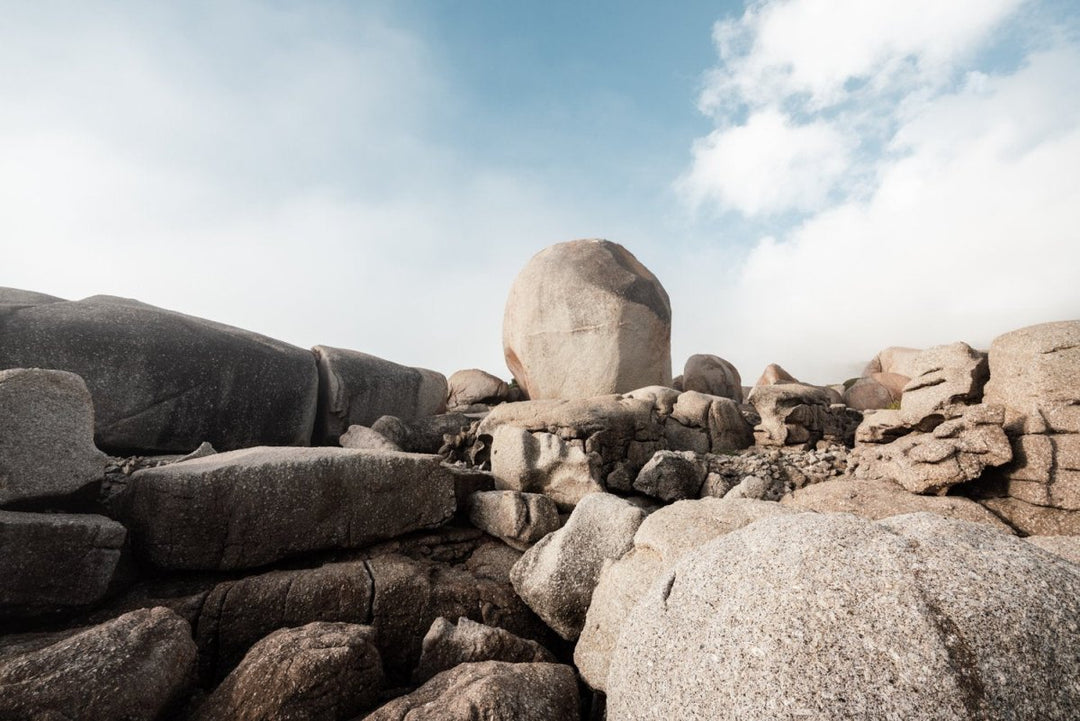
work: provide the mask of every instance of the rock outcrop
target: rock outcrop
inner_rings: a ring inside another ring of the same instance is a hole
[[[759,384],[750,392],[749,400],[760,415],[761,421],[754,429],[755,442],[759,445],[783,447],[788,446],[811,448],[820,440],[850,445],[862,414],[833,403],[830,393],[824,389],[791,382],[781,382],[773,384]]]
[[[476,405],[496,405],[500,403],[518,399],[513,399],[510,387],[506,382],[491,374],[479,369],[468,369],[455,372],[448,378],[448,388],[447,409],[466,408]]]
[[[741,377],[734,365],[724,359],[714,355],[698,354],[689,357],[684,366],[681,389],[685,391],[696,391],[704,394],[727,398],[739,403],[743,402],[742,383]]]
[[[585,398],[628,391],[650,385],[670,385],[672,379],[670,350],[671,310],[667,294],[657,278],[623,247],[610,241],[590,239],[552,245],[532,258],[515,279],[508,296],[503,323],[503,346],[507,365],[529,399]]]
[[[510,663],[552,663],[557,662],[553,654],[535,641],[521,638],[505,630],[481,624],[464,617],[459,618],[456,624],[448,619],[440,617],[433,624],[424,638],[420,660],[414,675],[414,682],[423,683],[439,673],[449,670],[463,663],[476,663],[486,661],[498,661]]]
[[[553,500],[542,494],[495,490],[478,492],[471,495],[468,501],[468,518],[473,525],[513,547],[523,551],[548,534],[558,529],[561,524],[557,506]]]

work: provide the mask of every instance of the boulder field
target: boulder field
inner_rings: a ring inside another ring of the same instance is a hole
[[[734,365],[714,354],[696,354],[671,378],[670,305],[660,281],[625,249],[609,241],[587,240],[553,245],[528,263],[509,292],[503,336],[511,380],[471,367],[448,376],[329,345],[305,350],[243,330],[104,295],[77,301],[0,288],[0,718],[4,721],[360,721],[364,720],[623,721],[639,719],[1065,721],[1080,719],[1080,319],[1054,322],[1006,332],[983,351],[960,342],[924,349],[886,347],[857,379],[830,386],[811,386],[772,363],[748,389]]]

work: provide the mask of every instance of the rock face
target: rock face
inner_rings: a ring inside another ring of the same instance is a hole
[[[697,354],[689,357],[684,366],[682,391],[695,391],[714,396],[728,398],[738,403],[742,403],[743,399],[741,378],[736,368],[729,362],[715,355]]]
[[[670,385],[672,379],[670,350],[671,310],[667,293],[656,277],[623,247],[605,240],[576,240],[551,246],[534,256],[516,278],[508,296],[503,323],[503,347],[508,367],[530,400],[585,398],[628,391],[650,385]]]
[[[59,642],[32,652],[9,657],[0,655],[0,719],[123,719],[133,721],[156,721],[169,709],[182,701],[193,680],[196,652],[188,623],[164,607],[131,612],[102,625],[93,627]]]
[[[852,513],[873,520],[917,512],[929,512],[948,518],[986,524],[1012,534],[1012,529],[987,509],[970,499],[959,496],[935,496],[915,495],[890,482],[884,481],[862,481],[849,478],[840,478],[810,485],[795,491],[781,499],[782,505],[825,513]]]
[[[1013,498],[985,498],[979,503],[1024,535],[1075,536],[1080,534],[1080,511],[1068,510],[1032,504]]]
[[[479,369],[468,369],[455,372],[448,378],[448,391],[447,408],[463,408],[478,404],[494,405],[511,400],[510,387],[506,382],[491,374]]]
[[[611,494],[595,493],[582,499],[563,528],[545,537],[522,556],[512,569],[510,577],[516,592],[549,626],[565,639],[573,640],[577,638],[584,623],[587,609],[605,559],[617,559],[631,548],[634,535],[646,515],[644,511],[625,500]]]
[[[820,440],[827,440],[844,444],[850,444],[861,417],[859,413],[831,404],[832,399],[825,389],[789,382],[757,385],[750,394],[749,399],[761,417],[761,423],[753,429],[757,445],[811,447]]]
[[[560,525],[558,509],[554,501],[541,494],[499,490],[473,493],[468,499],[468,517],[473,525],[491,535],[497,537],[518,550],[524,550],[548,534],[558,529]]]
[[[414,676],[414,682],[422,684],[437,674],[451,669],[463,663],[473,663],[487,661],[499,661],[511,663],[553,663],[557,660],[548,650],[534,641],[520,638],[507,631],[472,621],[466,617],[459,618],[456,625],[448,619],[440,617],[434,622],[423,640],[422,654]]]
[[[102,599],[108,591],[119,562],[126,535],[123,525],[102,516],[89,515],[29,513],[0,511],[0,611],[0,616],[32,614],[88,605]]]
[[[608,679],[608,719],[668,719],[674,707],[682,718],[796,719],[804,716],[834,719],[925,718],[930,709],[935,719],[1072,719],[1080,700],[1077,614],[1080,610],[1080,569],[1021,540],[983,526],[918,513],[871,523],[848,515],[799,514],[766,519],[693,550],[651,587],[632,611],[617,644]]]
[[[310,442],[318,383],[314,360],[308,351],[257,334],[121,298],[95,296],[78,302],[52,301],[26,305],[0,305],[0,368],[41,368],[71,371],[83,378],[94,400],[96,444],[103,449],[148,452],[189,452],[205,440],[221,451],[256,445],[306,445]]]
[[[704,457],[689,451],[658,451],[639,472],[633,486],[635,490],[669,503],[683,499],[696,498],[708,473],[708,464]]]
[[[474,421],[467,416],[459,413],[445,413],[407,420],[393,416],[381,416],[372,426],[372,430],[376,431],[398,446],[404,451],[412,453],[439,453],[446,440],[446,436],[455,436],[468,430]]]
[[[921,352],[910,361],[912,378],[904,388],[900,408],[901,418],[907,425],[928,430],[924,425],[928,419],[934,419],[935,423],[961,414],[966,406],[979,403],[982,399],[984,386],[989,374],[986,354],[973,350],[967,343],[959,342],[953,344],[934,347]]]
[[[594,689],[606,691],[611,657],[629,614],[651,586],[687,552],[713,539],[769,516],[795,512],[776,503],[753,500],[738,500],[707,498],[696,501],[680,501],[655,512],[645,519],[635,535],[632,550],[614,562],[605,564],[589,605],[584,626],[574,652],[574,660],[584,680]]]
[[[1080,564],[1080,537],[1074,536],[1029,536],[1025,540],[1043,549],[1075,563]]]
[[[488,661],[479,663],[466,663],[439,674],[411,694],[393,700],[366,717],[364,721],[494,721],[574,721],[580,718],[578,688],[573,667],[551,663],[511,663]]]
[[[399,452],[403,449],[380,433],[368,427],[353,424],[339,439],[340,445],[345,448],[366,450]]]
[[[605,490],[595,478],[593,466],[581,445],[568,442],[553,434],[541,432],[533,433],[507,424],[494,430],[491,447],[491,465],[497,488],[545,495],[551,498],[559,508],[570,510],[587,495]]]
[[[70,494],[104,475],[106,457],[94,446],[94,417],[91,397],[82,379],[75,374],[62,371],[31,369],[0,370],[0,503]]]
[[[352,624],[317,622],[299,628],[276,631],[255,645],[236,669],[220,684],[196,713],[193,721],[262,721],[266,719],[288,719],[296,721],[334,721],[351,718],[374,705],[383,684],[381,660],[372,640],[374,633],[370,627]]]
[[[255,567],[305,551],[357,547],[417,529],[435,527],[455,514],[454,478],[436,456],[370,452],[338,448],[273,448],[259,447],[139,471],[133,475],[119,505],[122,518],[132,532],[136,550],[157,567],[176,569],[231,569]]]
[[[334,444],[350,425],[370,426],[382,416],[389,415],[407,420],[441,413],[446,409],[447,382],[442,374],[426,369],[408,367],[361,352],[324,346],[312,348],[318,365],[319,399],[315,434],[323,443]]]
[[[1080,360],[1080,321],[1066,321],[1033,326],[1002,335],[992,342],[989,355],[991,377],[985,388],[985,402],[999,404],[1005,407],[1005,426],[1012,443],[1015,459],[1003,472],[1009,495],[1026,502],[1061,509],[1080,510]]]

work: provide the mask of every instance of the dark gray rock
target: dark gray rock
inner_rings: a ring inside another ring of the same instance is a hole
[[[521,638],[503,629],[496,628],[462,617],[455,623],[446,618],[441,617],[435,620],[423,640],[421,657],[414,676],[414,683],[423,683],[437,674],[461,664],[488,661],[500,661],[514,663],[524,663],[557,662],[553,654],[535,641]]]
[[[371,429],[381,434],[407,452],[420,453],[438,453],[446,441],[445,436],[455,436],[469,429],[473,420],[464,414],[452,413],[432,415],[410,419],[405,419],[390,415],[377,418]]]
[[[351,718],[375,705],[384,680],[380,656],[373,643],[374,630],[367,626],[343,623],[316,622],[297,628],[278,630],[253,646],[241,663],[214,691],[194,716],[194,721],[339,721]]]
[[[312,350],[317,361],[319,381],[319,399],[315,436],[326,444],[334,444],[350,425],[370,426],[382,416],[388,415],[407,420],[442,413],[446,408],[447,382],[442,374],[430,370],[405,366],[371,355],[356,351],[316,345]]]
[[[36,369],[0,370],[0,503],[67,495],[103,477],[107,457],[94,446],[94,411],[90,395],[82,378],[70,372]]]
[[[135,611],[32,652],[0,656],[0,718],[13,721],[63,720],[80,721],[156,721],[184,700],[194,678],[196,652],[188,623],[164,607]]]
[[[118,512],[131,531],[137,552],[158,567],[177,569],[224,569],[251,568],[300,553],[323,549],[356,548],[410,531],[440,525],[455,514],[455,481],[436,456],[363,451],[339,448],[282,448],[257,447],[135,472],[117,504]]]
[[[351,425],[345,433],[339,437],[339,442],[342,447],[363,450],[388,451],[403,451],[400,446],[382,434],[368,427],[357,425]]]
[[[83,378],[93,398],[96,421],[95,443],[106,451],[189,452],[205,440],[222,450],[259,445],[308,445],[313,427],[318,379],[311,352],[254,333],[122,298],[96,296],[75,302],[51,301],[33,305],[0,305],[0,368],[42,368],[72,371]]]
[[[707,465],[704,457],[691,451],[658,451],[652,458],[639,472],[633,484],[634,489],[669,503],[679,500],[697,497],[708,471]]]
[[[92,604],[105,597],[116,574],[126,535],[122,525],[103,516],[91,515],[48,514],[0,511],[0,590],[0,615],[24,615],[55,611]]]

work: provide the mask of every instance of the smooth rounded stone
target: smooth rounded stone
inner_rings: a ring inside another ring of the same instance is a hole
[[[697,391],[705,394],[727,398],[742,404],[743,398],[741,377],[733,364],[718,356],[705,354],[697,354],[689,357],[684,365],[683,382],[682,386],[685,391]]]
[[[340,447],[354,449],[397,452],[402,450],[398,445],[373,429],[359,425],[351,425],[348,429],[339,439]]]
[[[0,370],[0,503],[67,495],[103,477],[107,458],[94,444],[94,411],[91,396],[82,378],[71,372],[37,369]]]
[[[895,401],[900,401],[903,395],[904,389],[910,380],[910,377],[896,373],[882,372],[871,374],[868,378],[885,387],[889,392]]]
[[[319,345],[312,349],[318,368],[319,388],[318,411],[315,423],[315,436],[325,444],[335,443],[350,425],[370,426],[382,416],[388,415],[407,420],[442,413],[446,409],[447,381],[442,374],[428,369],[409,367],[362,352]]]
[[[886,409],[900,398],[900,394],[895,395],[889,388],[877,380],[872,378],[860,378],[844,391],[843,397],[845,405],[858,410]]]
[[[61,719],[157,721],[184,701],[194,679],[196,652],[188,624],[165,607],[134,611],[34,651],[13,655],[0,654],[0,719]]]
[[[635,535],[633,549],[617,560],[605,563],[586,615],[586,620],[574,652],[574,661],[582,677],[591,688],[606,691],[611,657],[626,620],[637,603],[657,580],[687,552],[712,540],[769,516],[800,512],[773,502],[744,499],[705,498],[678,502],[654,512],[644,520]]]
[[[96,296],[75,302],[47,302],[0,315],[0,368],[45,368],[70,371],[83,378],[94,400],[96,446],[109,451],[153,453],[188,452],[206,440],[222,451],[258,445],[309,445],[314,421],[318,381],[314,359],[309,351],[251,332],[122,298]]]
[[[1080,535],[1080,511],[1060,509],[1032,504],[1013,498],[983,498],[979,502],[1009,525],[1025,536],[1046,535],[1050,536],[1065,535],[1069,536]]]
[[[494,375],[478,369],[468,369],[455,372],[448,378],[448,397],[447,408],[469,407],[476,404],[495,405],[510,400],[510,389],[507,383]]]
[[[962,496],[929,496],[912,494],[896,484],[885,481],[865,481],[848,478],[842,478],[813,484],[797,490],[781,499],[782,505],[824,513],[851,513],[873,520],[916,512],[929,512],[948,518],[985,524],[1011,534],[1011,527],[978,503]]]
[[[468,520],[476,527],[518,549],[523,551],[542,538],[560,527],[558,508],[553,500],[542,494],[505,490],[476,492],[468,498]]]
[[[650,385],[670,385],[672,380],[670,348],[671,310],[667,293],[657,278],[622,246],[605,240],[589,239],[556,244],[533,256],[513,282],[506,304],[503,323],[503,348],[508,368],[529,399],[574,399],[624,392]]]
[[[674,501],[696,497],[707,475],[708,469],[703,457],[691,451],[658,451],[652,458],[639,472],[633,484],[635,490],[669,503]]]
[[[126,530],[122,525],[103,516],[96,515],[16,512],[0,510],[0,587],[0,617],[47,613],[96,603],[106,596],[114,579],[126,537]]]
[[[674,707],[683,719],[928,718],[963,721],[974,718],[1062,720],[1074,718],[1080,699],[1080,629],[1074,620],[1080,609],[1080,568],[986,526],[945,519],[932,514],[913,514],[872,522],[846,514],[799,514],[768,518],[692,550],[652,585],[630,614],[616,647],[608,680],[608,718],[617,721],[669,718]]]
[[[553,434],[541,432],[532,433],[510,425],[495,428],[491,444],[491,468],[498,489],[542,494],[551,498],[561,510],[570,510],[589,494],[604,491],[603,487],[595,477],[592,463],[582,447],[567,442]]]
[[[605,559],[617,559],[632,548],[634,534],[646,516],[646,512],[628,501],[608,493],[594,493],[582,499],[561,529],[546,536],[523,555],[511,570],[510,578],[516,592],[542,620],[564,639],[573,640],[577,638],[585,621],[586,612]]]
[[[672,387],[654,385],[641,388],[622,394],[623,398],[634,400],[645,400],[652,404],[660,415],[672,415],[683,392]]]
[[[319,568],[275,571],[217,584],[205,598],[199,609],[195,636],[199,651],[200,675],[204,682],[214,682],[226,676],[242,659],[256,642],[281,628],[302,626],[315,621],[361,623],[370,623],[373,589],[372,577],[363,561],[324,564]]]
[[[1080,433],[1080,320],[1070,320],[1027,327],[998,336],[991,344],[989,354],[990,379],[985,388],[984,402],[1003,405],[1006,409],[1006,427],[1011,436],[1026,433]]]
[[[867,365],[862,373],[862,377],[869,377],[879,373],[886,373],[904,376],[910,379],[914,373],[914,359],[921,353],[921,349],[895,346],[890,346],[879,352]]]
[[[756,382],[754,387],[770,386],[780,384],[799,384],[799,381],[778,364],[773,363],[766,366],[762,374]]]
[[[455,623],[446,618],[440,617],[433,622],[423,641],[421,657],[413,678],[414,683],[422,684],[437,674],[462,664],[486,661],[501,661],[511,663],[555,663],[556,659],[552,653],[534,641],[521,638],[503,629],[496,628],[462,617]]]
[[[1057,535],[1053,536],[1029,536],[1025,540],[1043,549],[1075,563],[1080,564],[1080,536],[1068,536]]]
[[[571,666],[551,663],[509,663],[495,660],[475,663],[465,663],[437,675],[411,694],[393,700],[366,717],[364,721],[512,721],[575,721],[580,718],[578,685],[575,672]]]
[[[414,530],[436,527],[452,517],[456,507],[454,478],[436,456],[365,451],[340,448],[281,448],[257,447],[145,470],[133,474],[117,505],[120,518],[131,531],[135,550],[157,567],[173,569],[248,569],[311,550],[356,548]]]
[[[316,622],[301,627],[278,630],[254,645],[240,664],[213,692],[194,714],[193,721],[263,721],[271,719],[288,719],[292,721],[338,721],[351,718],[375,705],[384,682],[380,656],[373,642],[374,630],[368,626],[344,623]]]
[[[473,419],[461,413],[440,414],[410,419],[405,419],[392,416],[381,416],[372,425],[372,429],[383,435],[406,452],[415,453],[439,453],[446,441],[446,436],[454,436],[468,430],[473,423]]]
[[[916,355],[911,361],[912,377],[904,388],[900,408],[901,417],[909,426],[919,426],[929,419],[953,418],[960,414],[965,406],[979,403],[982,399],[984,386],[989,376],[987,354],[972,349],[967,343],[958,342],[951,344],[932,347]]]

